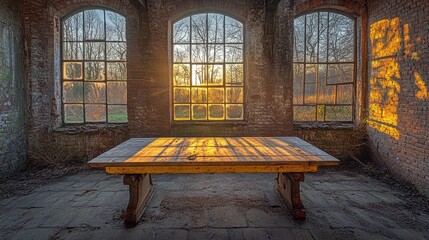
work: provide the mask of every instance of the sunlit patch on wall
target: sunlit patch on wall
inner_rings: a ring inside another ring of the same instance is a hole
[[[418,72],[414,72],[415,82],[415,84],[417,88],[416,95],[415,95],[418,99],[422,100],[429,99],[429,96],[427,87],[424,81],[421,76]]]
[[[371,64],[372,70],[371,69],[370,87],[371,89],[370,94],[369,105],[370,109],[369,114],[369,127],[386,134],[398,140],[401,136],[397,129],[398,119],[397,111],[398,107],[399,96],[401,89],[398,81],[400,77],[400,66],[395,57],[400,53],[402,40],[401,35],[402,30],[399,18],[393,19],[385,19],[371,25],[370,30],[370,34],[373,60]]]

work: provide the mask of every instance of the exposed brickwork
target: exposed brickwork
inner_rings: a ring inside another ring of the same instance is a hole
[[[130,121],[129,126],[131,136],[201,135],[283,135],[291,132],[292,128],[291,101],[291,77],[290,64],[283,64],[291,61],[291,45],[281,44],[285,39],[283,29],[291,29],[291,19],[286,17],[290,15],[290,9],[285,2],[281,10],[277,8],[277,1],[272,1],[271,5],[264,6],[265,1],[206,1],[195,1],[187,0],[178,2],[171,0],[165,1],[148,1],[148,29],[147,36],[144,40],[143,61],[134,72],[134,80],[129,82],[130,95],[129,116]],[[187,15],[203,11],[210,11],[221,12],[234,17],[243,22],[245,29],[245,123],[233,124],[218,123],[212,124],[172,124],[170,99],[171,91],[171,80],[169,76],[169,22]]]
[[[24,66],[22,32],[22,23],[21,19],[22,1],[1,0],[0,3],[0,177],[5,176],[22,167],[26,161],[25,113],[24,84]]]
[[[63,161],[78,160],[82,161],[110,148],[127,139],[127,133],[126,126],[106,125],[89,125],[82,127],[63,127],[61,121],[61,107],[60,62],[60,34],[59,36],[61,18],[77,10],[87,7],[102,7],[115,10],[127,17],[127,34],[129,51],[128,56],[130,62],[138,58],[139,54],[138,48],[140,39],[139,32],[140,24],[139,19],[138,6],[127,1],[106,0],[102,1],[96,0],[37,0],[24,2],[24,7],[26,43],[28,82],[27,88],[29,112],[28,122],[29,156],[35,161],[50,161],[48,155]],[[131,67],[136,65],[130,64]]]
[[[362,0],[342,1],[338,0],[260,1],[243,0],[221,1],[208,0],[198,1],[149,0],[140,5],[139,1],[85,0],[62,1],[58,0],[25,0],[24,13],[25,40],[28,78],[27,90],[29,115],[28,120],[29,153],[35,159],[43,152],[64,152],[59,158],[70,159],[88,159],[129,137],[158,136],[255,136],[298,135],[338,157],[345,158],[350,154],[357,155],[362,151],[363,134],[360,127],[334,128],[292,127],[292,51],[291,36],[294,16],[318,8],[334,8],[357,17],[359,42],[358,80],[357,87],[358,97],[357,115],[359,120],[368,115],[368,134],[375,158],[385,162],[392,171],[421,186],[429,186],[429,120],[428,91],[429,87],[428,6],[425,0],[405,1],[368,1],[368,8]],[[182,17],[201,11],[219,12],[235,17],[245,25],[245,120],[241,122],[223,123],[201,123],[197,124],[173,123],[171,114],[170,43],[169,35],[172,22]],[[81,8],[93,6],[107,7],[118,11],[127,17],[128,71],[128,105],[129,123],[125,125],[97,125],[78,127],[61,127],[61,117],[59,63],[59,30],[61,17]],[[368,111],[360,107],[369,105]],[[369,15],[369,24],[367,24],[367,8]],[[368,55],[366,45],[370,46]]]
[[[299,137],[309,142],[330,154],[344,161],[349,160],[351,155],[360,159],[366,158],[365,152],[366,132],[363,127],[354,127],[350,125],[338,126],[315,126],[309,125],[305,126],[301,125],[299,126],[295,126],[294,134]]]
[[[370,44],[369,71],[369,108],[368,133],[372,146],[374,158],[382,162],[393,172],[412,182],[420,187],[429,191],[429,74],[429,3],[425,0],[399,1],[378,1],[368,1],[369,29]]]
[[[37,0],[25,2],[25,25],[27,53],[29,109],[29,146],[30,156],[37,161],[45,154],[57,153],[54,157],[65,159],[89,159],[95,154],[113,146],[129,137],[157,136],[257,136],[300,135],[329,151],[332,140],[338,140],[332,145],[336,146],[340,138],[336,138],[336,132],[345,139],[347,135],[352,136],[354,130],[344,131],[330,130],[327,138],[315,139],[307,130],[299,129],[294,131],[292,119],[292,48],[293,12],[298,12],[297,8],[304,10],[304,5],[290,6],[290,1],[217,1],[211,0],[199,1],[185,0],[180,2],[171,0],[161,1],[149,0],[142,6],[136,1],[88,0]],[[169,53],[170,43],[169,34],[171,22],[187,15],[203,11],[211,11],[225,13],[243,22],[245,30],[245,120],[241,122],[223,123],[201,123],[197,124],[173,123],[171,115],[171,81],[169,73]],[[94,6],[107,7],[118,11],[127,17],[128,75],[128,106],[129,124],[121,126],[108,126],[98,125],[75,127],[63,127],[61,123],[60,81],[59,70],[59,30],[61,17],[81,8]],[[330,152],[341,157],[346,155],[344,150]],[[336,1],[337,7],[348,8],[342,1]],[[353,13],[357,12],[357,4],[349,4]]]

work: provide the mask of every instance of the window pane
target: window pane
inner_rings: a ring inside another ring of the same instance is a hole
[[[79,13],[70,17],[63,21],[62,27],[63,33],[63,40],[66,41],[82,41],[83,39],[83,13]]]
[[[85,114],[86,122],[105,122],[106,120],[106,105],[100,104],[94,105],[96,104],[86,104],[85,107]]]
[[[108,122],[111,123],[124,123],[128,122],[127,107],[126,105],[108,105]]]
[[[124,62],[119,62],[117,63],[113,62],[108,62],[107,65],[107,80],[127,80],[127,72],[126,63]]]
[[[316,106],[294,106],[294,121],[315,121],[316,119]]]
[[[83,105],[81,104],[64,104],[64,119],[65,123],[82,123],[84,122],[83,113]]]
[[[85,42],[85,59],[88,60],[105,60],[105,52],[104,54],[105,48],[105,43],[103,42]]]
[[[92,83],[86,82],[84,86],[84,91],[85,103],[105,103],[106,101],[106,84],[104,83]]]
[[[85,80],[88,81],[101,81],[105,80],[105,62],[85,62]]]
[[[334,86],[330,85],[326,85],[326,80],[327,64],[319,64],[318,67],[319,71],[318,76],[319,81],[318,82],[318,99],[317,103],[324,104],[334,104],[335,102],[335,94],[334,90],[335,90]]]
[[[105,11],[106,13],[106,40],[109,41],[125,41],[126,39],[126,18],[116,13],[109,11]]]
[[[354,61],[354,21],[351,19],[343,15],[334,13],[330,13],[329,16],[329,54],[328,52],[330,62],[350,62]]]
[[[174,105],[174,120],[190,120],[190,105]]]
[[[319,62],[327,62],[328,46],[328,13],[326,12],[320,12],[319,15],[320,22],[319,25],[319,48],[318,52],[319,56]]]
[[[206,120],[207,118],[207,105],[203,104],[195,104],[193,105],[192,106],[192,120]]]
[[[225,47],[225,62],[243,62],[243,45],[241,44],[227,44]]]
[[[352,64],[329,64],[328,67],[328,84],[334,84],[349,83],[353,83],[353,75],[354,65]]]
[[[80,62],[64,62],[63,69],[63,79],[72,80],[82,80],[82,63]]]
[[[294,64],[293,67],[294,67],[293,72],[294,76],[293,81],[294,82],[293,89],[293,103],[296,104],[302,104],[303,102],[303,95],[304,87],[303,89],[304,79],[304,64]]]
[[[243,118],[243,105],[241,104],[227,104],[226,107],[226,119],[229,120],[242,120]]]
[[[175,44],[173,48],[173,62],[178,62],[176,63],[185,62],[190,62],[190,45],[186,44]]]
[[[220,14],[212,14],[211,12],[208,16],[207,24],[208,28],[208,42],[211,43],[222,43],[223,41],[223,37],[224,33],[223,32],[224,16]]]
[[[325,117],[324,119],[325,113],[325,105],[317,105],[317,121],[325,121]]]
[[[107,103],[110,104],[127,104],[127,83],[125,82],[108,82],[107,85]]]
[[[201,44],[195,44],[197,45],[192,45],[192,52],[191,54],[193,63],[206,63],[207,61],[207,45]]]
[[[352,107],[350,106],[326,106],[326,121],[352,121]]]
[[[63,59],[66,60],[82,60],[83,58],[83,43],[81,42],[65,42],[63,45]]]
[[[318,34],[318,13],[313,13],[311,14],[307,14],[306,17],[306,62],[316,62],[318,53],[317,54]]]
[[[230,87],[226,88],[226,103],[243,103],[243,88],[239,87]]]
[[[175,88],[174,91],[174,103],[190,103],[190,89],[188,88]]]
[[[305,93],[304,104],[313,104],[317,103],[316,88],[316,83],[306,83],[305,86]]]
[[[173,77],[174,83],[173,81],[174,86],[189,86],[190,84],[190,65],[188,64],[174,64],[173,67]]]
[[[207,65],[192,65],[192,85],[194,86],[198,86],[207,85]]]
[[[229,17],[225,17],[225,42],[228,43],[242,43],[243,41],[243,25],[239,22]]]
[[[195,43],[207,43],[207,27],[206,22],[207,14],[196,14],[198,15],[193,15],[191,18],[192,32],[192,42]]]
[[[308,64],[306,65],[305,82],[305,92],[304,103],[307,104],[313,104],[317,102],[316,95],[316,90],[317,71],[317,66],[319,65],[313,64]]]
[[[305,29],[305,16],[297,17],[294,21],[294,46],[293,51],[294,49],[293,61],[296,62],[303,62],[304,60],[305,39],[304,31]]]
[[[192,103],[207,103],[207,88],[192,88]]]
[[[188,17],[176,22],[173,26],[173,43],[189,43],[190,41],[190,17]]]
[[[223,62],[224,60],[224,46],[219,44],[211,44],[209,45],[208,46],[208,62]]]
[[[352,104],[353,100],[352,95],[353,97],[353,86],[352,84],[348,84],[346,85],[338,85],[337,88],[337,103],[340,104]]]
[[[224,105],[215,104],[211,104],[210,106],[209,104],[209,120],[224,120]]]
[[[84,20],[85,32],[84,36],[86,40],[104,40],[105,33],[104,32],[104,10],[88,10],[84,11]]]
[[[81,82],[63,82],[63,102],[66,103],[83,103],[83,83]]]
[[[223,85],[223,65],[209,65],[208,68],[208,85]]]
[[[208,91],[208,103],[224,103],[224,88],[209,88]]]
[[[242,86],[243,84],[243,64],[225,64],[226,70],[226,85],[233,86]]]
[[[106,45],[107,50],[106,51],[107,56],[106,57],[107,60],[121,61],[125,61],[126,60],[126,56],[127,50],[126,52],[127,46],[126,48],[126,43],[122,42],[116,42],[110,43],[112,42],[107,42]]]

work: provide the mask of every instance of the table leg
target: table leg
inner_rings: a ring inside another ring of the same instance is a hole
[[[295,219],[304,220],[306,219],[306,211],[301,201],[300,194],[300,182],[304,180],[304,173],[279,173],[277,179],[277,188],[280,194],[285,201],[287,206],[291,210],[293,215]]]
[[[124,223],[127,225],[136,225],[143,214],[147,203],[148,203],[152,196],[154,191],[152,180],[150,174],[139,174],[135,175],[125,175],[123,182],[125,185],[129,185],[129,190],[130,196],[128,204],[126,211],[124,215]]]

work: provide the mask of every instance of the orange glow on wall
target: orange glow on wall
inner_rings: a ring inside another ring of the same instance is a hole
[[[416,97],[421,100],[424,100],[429,99],[429,96],[427,87],[424,81],[421,76],[418,72],[414,72],[415,82],[415,84],[417,88]]]
[[[370,91],[369,108],[369,127],[386,134],[398,140],[401,135],[397,129],[398,119],[397,110],[401,88],[398,82],[400,76],[400,66],[396,58],[400,52],[402,39],[401,34],[401,25],[398,17],[393,19],[385,19],[371,25],[370,30],[370,35],[373,59],[371,65]]]
[[[390,57],[396,55],[400,51],[401,47],[401,27],[399,18],[392,19],[388,19],[382,20],[372,24],[370,28],[370,35],[372,47],[372,55],[375,60],[375,58]]]

